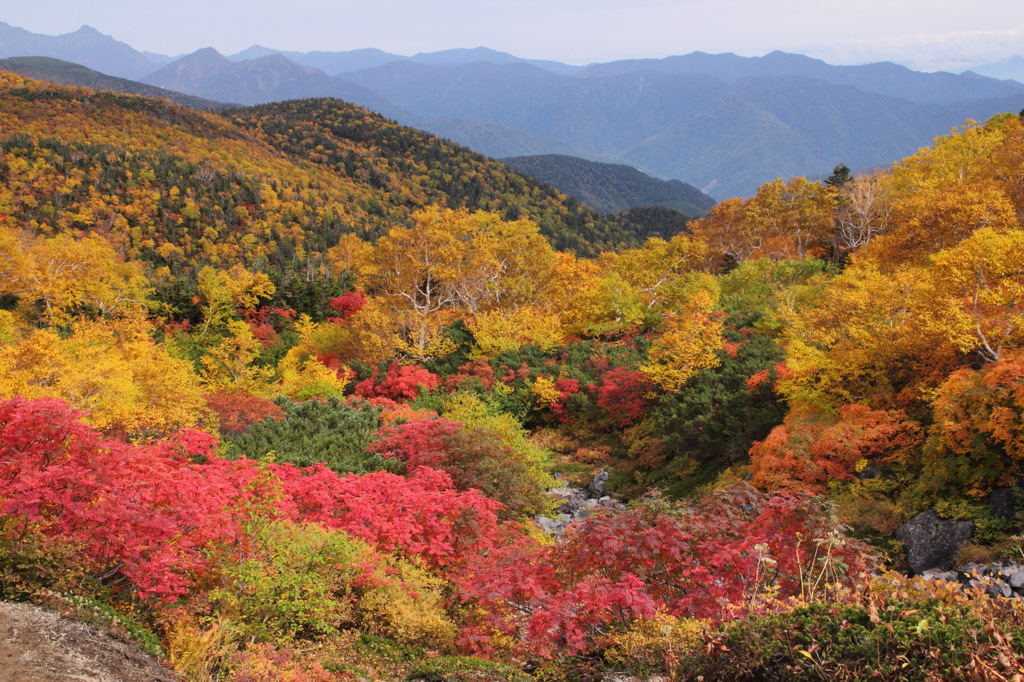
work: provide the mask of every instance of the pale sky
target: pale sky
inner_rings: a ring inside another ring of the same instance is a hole
[[[371,46],[403,55],[460,47],[486,46],[525,58],[550,59],[576,64],[640,57],[658,58],[698,50],[756,56],[776,49],[812,55],[838,65],[890,60],[923,70],[956,70],[1024,53],[1024,2],[1017,0],[772,0],[147,0],[0,0],[0,21],[38,33],[53,35],[72,32],[85,23],[139,49],[177,56],[209,45],[228,55],[255,44],[285,50],[346,50]]]

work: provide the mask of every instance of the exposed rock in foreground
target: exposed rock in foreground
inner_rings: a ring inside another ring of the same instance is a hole
[[[55,613],[30,604],[0,602],[0,678],[6,682],[176,682],[179,678],[134,646],[120,641],[83,623],[66,619]]]

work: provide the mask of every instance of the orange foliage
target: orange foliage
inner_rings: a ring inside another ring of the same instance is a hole
[[[1024,458],[1024,355],[1013,353],[978,370],[963,369],[952,374],[937,392],[934,403],[934,422],[926,451],[931,478],[946,485],[965,486],[969,494],[981,497],[996,486],[1009,484],[1021,469]]]
[[[862,405],[852,404],[842,407],[836,420],[821,415],[790,413],[783,424],[775,428],[764,441],[755,444],[750,451],[753,485],[770,490],[789,488],[821,491],[829,480],[852,480],[856,472],[869,464],[883,466],[911,458],[921,445],[923,437],[920,427],[898,411],[874,410]]]

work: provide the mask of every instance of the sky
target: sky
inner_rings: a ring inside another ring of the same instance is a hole
[[[0,21],[38,33],[57,35],[88,25],[138,49],[174,56],[211,46],[227,56],[255,44],[282,50],[335,51],[372,47],[403,55],[461,47],[485,46],[524,58],[549,59],[575,64],[648,57],[657,58],[699,50],[757,56],[777,49],[811,55],[839,65],[891,60],[921,70],[960,70],[1024,53],[1024,3],[1019,0],[857,0],[9,0],[0,0]]]

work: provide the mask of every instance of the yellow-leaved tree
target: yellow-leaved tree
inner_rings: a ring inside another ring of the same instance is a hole
[[[924,283],[915,302],[925,326],[942,335],[962,352],[976,352],[987,361],[999,361],[1005,348],[1019,348],[1024,342],[1024,230],[983,228],[955,246],[941,251],[933,256]]]
[[[125,261],[103,237],[93,234],[80,238],[65,233],[52,237],[37,237],[6,227],[0,227],[0,294],[18,297],[18,311],[31,320],[38,318],[48,324],[65,324],[78,314],[109,314],[143,303],[150,293],[150,286],[137,262]]]
[[[666,331],[652,343],[647,362],[640,365],[640,372],[660,388],[668,392],[679,391],[697,371],[718,366],[719,360],[715,352],[722,347],[723,321],[713,314],[716,301],[713,293],[702,289],[695,294],[683,312],[675,314],[666,319]]]
[[[10,343],[0,345],[0,398],[20,395],[30,398],[60,398],[88,414],[86,421],[111,434],[136,438],[167,434],[197,424],[206,409],[197,378],[189,363],[171,357],[164,346],[153,341],[151,324],[143,319],[121,318],[113,320],[78,320],[70,325],[70,333],[64,336],[50,329],[36,329],[19,336]]]
[[[272,296],[275,291],[275,287],[266,274],[250,272],[240,265],[236,264],[227,270],[218,270],[209,266],[202,267],[198,276],[198,286],[202,304],[203,322],[198,334],[204,338],[214,332],[222,330],[237,308],[248,309],[255,308],[260,299]]]
[[[259,357],[262,347],[245,321],[233,320],[227,323],[227,335],[223,337],[218,345],[208,349],[208,354],[200,358],[203,369],[201,375],[203,383],[213,391],[242,392],[261,397],[271,397],[277,392],[271,382],[274,375],[274,368],[259,366],[255,362]]]
[[[352,242],[333,253],[337,262],[361,276],[361,287],[370,298],[363,310],[351,319],[354,330],[363,325],[385,323],[385,327],[372,329],[375,334],[394,343],[394,353],[421,360],[446,355],[456,347],[444,334],[444,329],[455,320],[497,310],[511,311],[536,301],[545,282],[554,276],[559,259],[530,220],[504,221],[497,214],[484,212],[475,213],[430,207],[414,213],[415,227],[394,227],[370,250]]]

